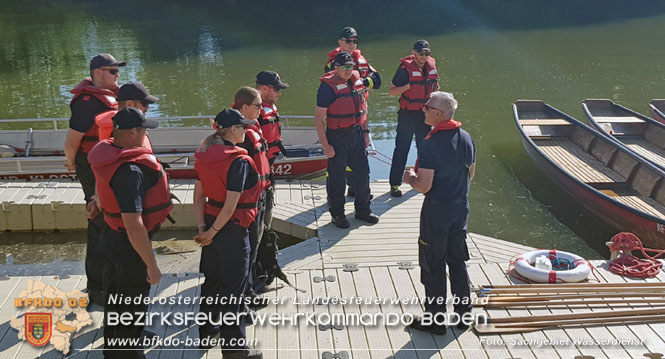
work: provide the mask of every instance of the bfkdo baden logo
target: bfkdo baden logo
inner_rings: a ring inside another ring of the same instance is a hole
[[[52,313],[25,313],[25,337],[28,342],[34,346],[44,346],[50,341],[52,333]]]

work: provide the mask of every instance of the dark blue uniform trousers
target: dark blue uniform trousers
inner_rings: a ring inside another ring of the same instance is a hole
[[[421,281],[425,288],[426,298],[446,297],[447,282],[446,269],[446,264],[450,271],[451,293],[462,301],[466,298],[467,303],[455,305],[454,311],[461,315],[472,310],[470,299],[470,283],[465,261],[469,259],[468,249],[465,240],[467,233],[467,223],[468,211],[465,203],[455,206],[441,204],[426,196],[421,212],[419,247],[419,262],[421,269]],[[446,312],[445,300],[443,306],[435,303],[425,303],[425,311],[433,314]]]
[[[248,280],[247,290],[246,294],[252,294],[254,291],[253,284],[256,277],[254,267],[258,252],[258,248],[264,231],[265,225],[264,221],[266,205],[266,191],[262,191],[257,204],[258,210],[256,220],[252,223],[248,229],[249,233],[250,253],[250,266]]]
[[[201,296],[205,297],[234,299],[235,301],[229,304],[223,305],[214,304],[210,305],[203,301],[200,306],[200,313],[211,313],[213,320],[217,321],[226,313],[238,314],[244,311],[244,305],[237,300],[243,298],[248,285],[249,271],[250,249],[248,230],[234,223],[227,223],[217,234],[211,244],[202,248],[200,264],[200,272],[205,275],[205,281],[201,288]],[[246,316],[241,316],[239,321],[231,325],[222,324],[219,328],[220,338],[224,338],[225,346],[221,347],[223,353],[231,353],[247,347],[245,346],[229,346],[231,339],[235,338],[235,342],[241,338],[246,338]],[[209,228],[216,218],[206,214],[205,219],[206,224]],[[206,326],[205,330],[211,330],[210,326]]]
[[[419,110],[408,110],[400,109],[398,112],[398,123],[396,131],[395,146],[392,158],[392,163],[389,178],[389,182],[391,186],[397,185],[401,185],[403,176],[411,145],[412,140],[415,133],[416,147],[419,148],[424,139],[431,129],[431,126],[425,124],[425,117],[423,112]]]
[[[366,148],[360,126],[356,125],[348,128],[336,129],[327,129],[326,134],[329,144],[335,149],[335,156],[328,159],[327,168],[328,175],[327,184],[327,193],[330,213],[334,217],[344,216],[346,166],[348,165],[354,173],[355,189],[356,194],[354,204],[356,213],[360,215],[366,215],[370,213],[369,200],[370,193],[369,184],[369,167]]]

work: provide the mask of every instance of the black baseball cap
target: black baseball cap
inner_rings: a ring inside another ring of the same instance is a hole
[[[273,71],[265,70],[258,73],[256,77],[256,85],[269,85],[281,89],[285,89],[289,87],[288,84],[281,81],[279,74]]]
[[[138,127],[151,128],[156,128],[159,126],[159,122],[156,120],[146,119],[142,111],[137,108],[127,107],[119,111],[113,118],[114,129],[129,129]]]
[[[231,127],[235,125],[243,125],[250,126],[255,124],[256,121],[248,120],[236,109],[225,109],[218,113],[214,120],[218,128],[227,128]]]
[[[115,59],[111,54],[107,53],[101,53],[92,58],[90,65],[90,69],[91,71],[102,67],[113,66],[123,67],[126,66],[126,62],[120,62]]]
[[[360,39],[357,32],[355,28],[351,27],[345,27],[341,30],[339,38],[344,38],[348,39],[354,37],[355,37],[358,39]]]
[[[431,51],[430,46],[428,42],[428,41],[422,39],[417,41],[416,41],[413,46],[413,50],[418,51],[416,52]]]
[[[146,104],[153,104],[160,100],[159,98],[151,95],[145,86],[140,82],[129,82],[120,87],[117,98],[117,101],[124,101],[128,100],[139,101]]]
[[[333,65],[335,66],[354,65],[355,65],[355,62],[354,62],[352,57],[350,53],[344,52],[339,52],[335,57]]]

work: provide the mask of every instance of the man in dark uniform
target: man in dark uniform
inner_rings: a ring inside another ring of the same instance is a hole
[[[355,209],[355,218],[371,223],[378,223],[379,218],[371,213],[370,207],[369,168],[366,149],[369,144],[369,132],[366,117],[366,101],[364,95],[366,88],[358,72],[352,69],[356,66],[350,53],[339,52],[334,59],[334,70],[320,77],[321,83],[317,93],[317,105],[315,113],[315,122],[318,136],[328,160],[327,170],[328,174],[327,190],[329,209],[335,225],[340,228],[348,228],[350,225],[344,214],[344,206],[345,168],[348,163],[354,173],[356,194],[354,205]]]
[[[95,116],[108,111],[117,109],[116,97],[118,90],[119,67],[125,66],[126,62],[118,62],[111,54],[103,53],[94,57],[90,63],[90,78],[81,81],[71,92],[75,95],[70,104],[71,112],[68,131],[65,142],[66,168],[71,171],[75,171],[83,189],[86,203],[90,204],[95,192],[95,179],[87,159],[87,154],[98,141],[98,131],[95,121]],[[87,236],[87,243],[85,264],[87,280],[87,289],[91,303],[103,305],[103,292],[102,271],[104,259],[99,242],[99,237],[103,224],[103,217],[92,209],[89,213]]]
[[[382,78],[379,72],[370,65],[357,47],[360,38],[355,28],[351,27],[344,27],[338,38],[338,47],[328,53],[328,59],[324,67],[324,73],[334,70],[333,64],[335,56],[341,52],[346,52],[351,54],[353,59],[356,64],[354,70],[358,71],[367,89],[380,89],[382,82]],[[354,198],[355,194],[353,173],[347,164],[346,171],[346,182],[349,188],[348,195]],[[365,101],[370,97],[368,91],[365,95]]]
[[[475,145],[470,135],[460,128],[461,123],[453,119],[458,104],[452,94],[438,91],[433,93],[423,109],[426,123],[434,127],[427,135],[418,149],[418,159],[415,171],[410,169],[404,173],[403,180],[425,196],[421,212],[419,247],[419,262],[421,269],[421,281],[425,288],[427,299],[443,297],[443,305],[436,304],[437,300],[425,303],[425,311],[433,316],[446,313],[446,264],[449,268],[452,295],[460,299],[459,304],[455,304],[454,311],[461,316],[471,311],[470,290],[469,278],[465,263],[469,258],[466,240],[469,205],[467,200],[470,182],[475,173]],[[438,334],[446,334],[446,325],[424,324],[421,319],[416,319],[409,327]],[[463,330],[467,328],[465,322],[460,322],[457,327]]]
[[[422,109],[431,92],[438,90],[438,75],[434,58],[430,56],[430,44],[424,40],[419,40],[413,46],[412,55],[403,58],[392,80],[388,93],[392,96],[400,96],[399,102],[398,123],[396,131],[395,146],[389,178],[391,189],[390,194],[395,197],[399,197],[403,194],[399,188],[402,182],[402,178],[414,134],[416,139],[416,148],[420,146],[424,138],[431,129],[429,125],[425,123],[425,119]]]
[[[113,139],[104,140],[94,147],[88,157],[95,175],[99,205],[104,211],[105,225],[102,234],[102,248],[108,262],[105,268],[104,279],[106,297],[117,296],[132,298],[132,303],[109,303],[105,306],[104,329],[104,358],[144,358],[142,344],[135,346],[110,342],[111,339],[140,338],[144,329],[142,325],[126,325],[109,323],[109,313],[124,313],[147,312],[148,306],[143,302],[135,304],[133,299],[140,296],[148,297],[151,285],[159,283],[161,276],[151,245],[150,239],[166,219],[172,208],[167,176],[162,167],[153,154],[146,136],[146,128],[156,128],[159,122],[145,119],[142,111],[135,108],[124,108],[113,118],[114,128]]]

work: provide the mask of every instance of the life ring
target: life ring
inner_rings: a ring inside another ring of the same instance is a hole
[[[524,277],[535,282],[544,283],[571,282],[579,282],[585,280],[591,272],[591,268],[587,260],[572,253],[554,250],[538,250],[525,253],[516,259],[513,263],[516,271]],[[551,260],[558,259],[567,261],[575,267],[567,270],[545,270],[534,267],[531,263],[535,263],[536,258],[543,255]]]

